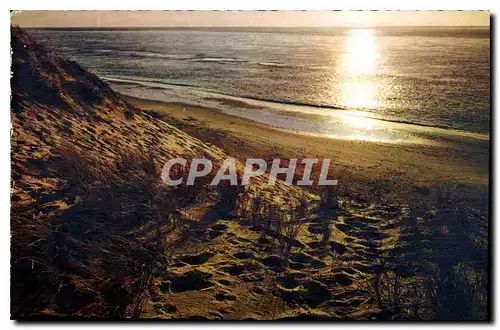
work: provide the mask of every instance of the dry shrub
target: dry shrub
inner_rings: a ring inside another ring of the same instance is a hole
[[[70,147],[59,149],[54,158],[59,166],[59,177],[64,183],[52,196],[54,200],[76,200],[75,204],[62,211],[45,214],[37,211],[42,205],[35,203],[28,209],[12,208],[12,315],[17,318],[29,317],[43,310],[62,316],[84,315],[88,317],[111,318],[136,317],[141,312],[137,309],[151,279],[151,274],[166,267],[160,228],[168,222],[181,201],[165,186],[158,180],[159,168],[151,156],[124,153],[118,154],[115,161],[101,159],[93,152]],[[134,228],[149,223],[156,224],[156,234],[146,239],[132,234]]]

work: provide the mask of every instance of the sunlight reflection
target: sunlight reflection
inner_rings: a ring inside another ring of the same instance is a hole
[[[347,37],[345,41],[342,60],[338,71],[341,72],[341,85],[340,104],[351,109],[375,109],[379,106],[378,101],[379,90],[375,80],[378,68],[379,52],[374,30],[370,29],[353,29]],[[343,134],[351,139],[370,141],[386,141],[392,139],[392,135],[380,127],[380,123],[372,119],[368,118],[368,114],[363,114],[363,111],[350,111],[357,114],[344,114],[335,118],[331,123],[337,122],[341,124]]]
[[[376,40],[373,29],[353,29],[346,40],[343,60],[341,69],[344,74],[342,84],[341,101],[342,105],[355,108],[377,108],[377,87],[373,81],[371,75],[376,73],[377,67],[378,52]]]
[[[341,101],[344,106],[355,108],[357,107],[366,108],[377,108],[377,103],[376,99],[377,89],[376,87],[370,80],[358,79],[357,80],[344,82],[342,88],[342,92]]]
[[[373,30],[369,29],[357,29],[352,31],[346,43],[346,57],[343,65],[346,72],[360,74],[369,74],[374,73],[377,59],[377,47]]]
[[[369,119],[365,117],[355,116],[346,116],[346,122],[352,127],[360,129],[369,129],[373,128],[373,120]]]

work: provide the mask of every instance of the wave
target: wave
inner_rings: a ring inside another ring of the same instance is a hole
[[[139,85],[153,89],[166,90],[170,90],[173,88],[185,88],[189,90],[191,97],[196,94],[196,99],[197,105],[203,106],[203,103],[209,102],[208,107],[218,107],[209,101],[217,101],[218,97],[221,101],[215,103],[220,105],[229,104],[237,108],[252,109],[263,108],[284,113],[299,113],[317,116],[331,117],[333,112],[317,111],[322,110],[340,111],[349,116],[363,117],[368,119],[391,123],[417,126],[415,127],[434,128],[446,130],[452,130],[467,135],[473,136],[480,139],[489,139],[488,133],[482,132],[469,132],[453,126],[444,124],[403,120],[397,118],[377,115],[374,110],[347,107],[336,105],[323,105],[304,102],[292,101],[250,96],[232,95],[206,89],[200,86],[189,84],[168,82],[164,81],[140,77],[128,77],[104,76],[100,78],[110,82],[125,83]],[[190,104],[188,95],[186,95],[187,99],[181,101],[181,103]]]
[[[98,53],[108,54],[113,53],[119,56],[123,56],[145,58],[158,58],[172,60],[188,60],[198,62],[215,62],[226,63],[224,62],[233,63],[241,63],[250,62],[246,60],[230,57],[211,57],[201,53],[193,54],[170,54],[160,53],[145,51],[123,50],[105,49],[94,49],[93,52]]]
[[[180,60],[191,59],[192,57],[191,55],[173,54],[167,54],[150,52],[136,51],[124,51],[124,53],[130,56],[140,57],[155,58],[160,58],[176,60]]]
[[[195,59],[196,57],[195,55],[185,54],[168,54],[152,52],[142,51],[125,50],[105,49],[95,49],[91,51],[95,53],[99,53],[108,54],[113,53],[119,56],[137,57],[142,58],[158,58],[176,60],[184,60]]]
[[[255,65],[267,67],[287,68],[304,69],[327,69],[328,66],[290,64],[281,62],[261,62],[248,60],[246,59],[230,57],[220,57],[208,56],[202,53],[194,54],[169,54],[144,51],[123,50],[107,49],[95,49],[91,52],[106,54],[114,54],[125,57],[150,58],[156,58],[170,60],[183,60],[197,62],[231,63],[246,63],[250,65]]]
[[[127,83],[147,85],[149,83],[164,85],[165,90],[170,86],[178,86],[199,88],[199,89],[204,91],[209,92],[223,96],[235,97],[249,100],[267,102],[278,104],[286,105],[303,106],[312,107],[322,109],[345,110],[366,110],[368,109],[352,108],[345,107],[334,105],[326,105],[303,102],[283,100],[278,100],[269,98],[249,96],[234,95],[217,92],[205,89],[201,86],[190,84],[168,82],[163,80],[154,79],[138,77],[128,77],[106,76],[102,76],[101,78],[108,81],[122,82]],[[154,85],[150,87],[162,87]]]
[[[249,108],[255,107],[256,104],[265,107],[273,109],[280,108],[284,105],[293,107],[285,109],[291,112],[297,112],[317,115],[321,116],[330,117],[332,113],[317,111],[318,110],[347,111],[363,116],[370,119],[401,124],[448,129],[456,129],[451,126],[419,122],[415,122],[384,117],[377,116],[374,112],[368,113],[369,109],[354,108],[335,105],[326,105],[303,102],[284,100],[279,100],[268,98],[249,96],[231,95],[205,89],[199,86],[188,84],[166,82],[166,81],[137,77],[126,77],[104,76],[100,78],[110,82],[125,83],[140,85],[151,88],[168,90],[174,87],[182,87],[189,88],[194,92],[201,92],[207,95],[203,98],[209,98],[213,100],[214,96],[232,101],[237,101],[247,103]]]
[[[233,62],[242,63],[249,62],[246,60],[233,58],[215,57],[202,57],[200,58],[196,58],[195,61],[202,62],[223,62],[221,63],[228,62]]]
[[[199,62],[205,62],[225,64],[230,64],[234,63],[239,64],[244,63],[244,64],[275,68],[302,70],[327,70],[333,67],[322,65],[292,64],[280,62],[261,62],[248,60],[240,58],[228,57],[218,57],[208,56],[202,53],[192,54],[167,54],[154,52],[126,50],[104,49],[95,49],[90,52],[106,54],[114,54],[125,57],[148,58],[155,58],[160,59]],[[433,77],[434,76],[421,77],[417,73],[383,72],[373,72],[372,77],[393,78],[403,77],[408,80],[429,82],[430,81],[449,83],[465,82],[465,78],[443,77],[439,76]],[[322,105],[312,104],[304,104],[306,105],[323,107]],[[365,111],[370,111],[370,109],[362,109]]]
[[[264,66],[279,67],[285,67],[290,66],[284,63],[270,62],[259,62],[256,64]]]
[[[169,86],[185,87],[202,88],[199,86],[185,83],[181,83],[167,82],[163,80],[159,79],[158,80],[149,78],[135,77],[130,77],[110,76],[104,75],[99,77],[105,81],[119,83],[125,83],[142,85],[144,86],[158,88],[168,89]],[[164,85],[164,87],[158,86],[157,85]],[[155,85],[150,85],[154,83]]]
[[[95,49],[90,51],[96,53],[101,53],[105,54],[117,52],[116,50],[110,49]]]

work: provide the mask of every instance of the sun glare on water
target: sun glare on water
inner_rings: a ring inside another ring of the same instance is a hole
[[[345,42],[344,55],[341,64],[341,71],[343,75],[341,98],[342,105],[355,108],[377,108],[377,103],[376,99],[377,91],[377,87],[371,78],[372,74],[376,73],[377,67],[378,52],[376,40],[373,29],[353,29],[350,33]]]
[[[373,109],[377,107],[377,87],[370,76],[375,73],[377,69],[377,63],[378,53],[376,40],[373,29],[352,29],[344,42],[344,54],[339,68],[342,73],[341,92],[340,100],[342,105],[350,108],[367,109]],[[373,120],[360,116],[345,116],[344,120],[344,124],[352,129],[353,133],[359,135],[359,139],[366,139],[364,135],[369,130],[373,129]]]
[[[351,30],[345,39],[342,58],[338,68],[341,78],[340,105],[353,109],[355,113],[364,109],[375,109],[379,106],[378,101],[379,87],[373,77],[377,72],[379,63],[379,51],[374,30],[369,28],[360,28]],[[380,128],[378,122],[365,116],[353,114],[340,116],[343,128],[351,138],[362,140],[380,140]]]
[[[375,72],[377,56],[377,46],[373,29],[356,29],[351,31],[349,36],[346,41],[345,48],[345,58],[343,62],[344,70],[349,73],[360,74],[370,74]]]
[[[354,128],[363,129],[369,129],[373,128],[373,120],[369,119],[365,117],[357,116],[346,116],[346,122],[351,126]]]

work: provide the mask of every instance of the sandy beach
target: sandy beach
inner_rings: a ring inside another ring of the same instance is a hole
[[[219,147],[241,160],[248,157],[277,158],[329,157],[338,170],[339,176],[339,183],[350,187],[352,191],[365,192],[371,196],[380,196],[399,201],[419,203],[432,196],[433,191],[445,189],[451,195],[461,194],[460,198],[483,206],[487,201],[489,154],[489,141],[466,134],[453,134],[445,130],[428,128],[413,132],[415,136],[419,136],[422,142],[413,144],[380,143],[368,141],[345,140],[299,134],[276,129],[250,120],[229,115],[216,109],[199,107],[185,104],[163,102],[136,98],[123,95],[125,99],[138,108],[161,115],[165,120],[190,134]]]

